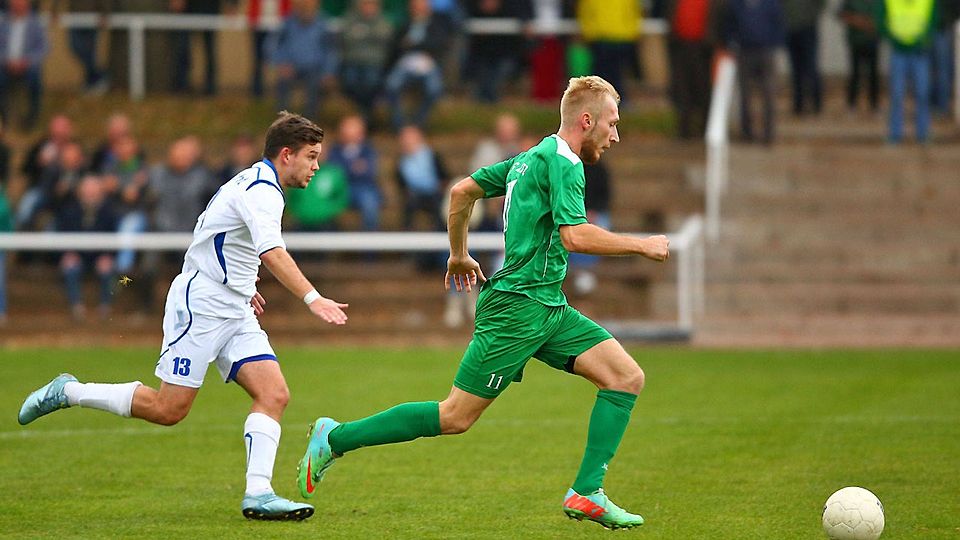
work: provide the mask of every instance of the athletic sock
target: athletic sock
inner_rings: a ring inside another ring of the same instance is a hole
[[[329,433],[328,439],[332,450],[338,455],[365,446],[373,446],[408,441],[421,437],[432,437],[440,434],[439,403],[435,401],[405,403],[360,420],[341,424]]]
[[[247,418],[244,425],[244,439],[247,455],[246,486],[246,495],[258,495],[273,491],[271,483],[276,454],[281,434],[281,427],[279,423],[267,415],[260,413],[250,413]]]
[[[116,384],[88,383],[71,382],[64,384],[64,393],[69,405],[104,410],[125,417],[130,417],[133,397],[136,389],[143,384],[139,381]]]
[[[610,390],[600,390],[597,395],[597,399],[591,415],[588,431],[586,448],[579,472],[573,485],[573,490],[582,495],[589,495],[602,487],[608,464],[615,454],[630,419],[631,412],[638,395],[625,392]]]

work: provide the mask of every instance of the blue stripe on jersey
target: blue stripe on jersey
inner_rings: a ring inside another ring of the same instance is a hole
[[[280,192],[281,196],[285,198],[283,191],[279,185],[264,179],[260,179],[260,170],[258,167],[258,175],[254,182],[253,182],[245,189],[248,190],[258,184],[263,183],[270,185],[276,189]],[[273,163],[269,159],[265,157],[262,161],[264,163],[272,170],[279,184],[279,176],[275,167]]]
[[[188,332],[192,325],[193,319],[193,315],[190,309],[189,304],[189,292],[192,281],[196,278],[199,273],[199,269],[194,275],[188,282],[186,289],[185,296],[186,305],[189,316],[189,321],[186,328],[184,330],[177,338],[168,344],[168,348],[171,347],[183,338]]]
[[[267,180],[256,180],[249,185],[246,189],[248,191],[253,187],[259,184],[266,184],[276,189],[280,192],[281,196],[285,198],[284,194],[280,187],[273,183]]]
[[[225,382],[230,382],[231,380],[235,380],[237,374],[241,366],[246,363],[251,362],[269,360],[278,361],[275,355],[271,354],[261,354],[240,359],[232,365],[231,370]]]
[[[223,252],[223,246],[225,239],[226,232],[221,232],[214,236],[214,245],[217,258],[224,274],[223,284],[227,284],[227,272],[225,258]]]

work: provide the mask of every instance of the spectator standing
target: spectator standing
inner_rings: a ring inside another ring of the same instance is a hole
[[[117,219],[100,178],[89,173],[82,178],[76,189],[75,194],[59,211],[57,217],[57,231],[62,232],[115,232],[117,224]],[[64,279],[67,297],[74,319],[83,320],[86,311],[82,299],[82,277],[85,268],[92,268],[96,274],[100,283],[99,310],[102,319],[109,315],[112,302],[113,269],[114,261],[112,253],[103,251],[85,252],[70,250],[62,254],[60,261],[60,269]]]
[[[171,90],[178,93],[185,93],[191,91],[189,78],[192,64],[191,37],[193,32],[186,30],[175,30],[170,33],[172,41],[171,46],[173,58],[171,63],[172,73]],[[203,93],[208,96],[214,96],[217,91],[217,73],[216,30],[203,30],[199,32],[203,45],[205,60],[205,79]],[[176,14],[192,14],[219,15],[221,11],[221,0],[169,0],[169,12]]]
[[[475,98],[484,103],[495,103],[499,101],[501,87],[505,81],[519,73],[521,65],[526,61],[525,57],[532,34],[532,7],[529,0],[469,0],[468,5],[468,13],[471,18],[477,20],[497,18],[513,19],[520,22],[522,29],[520,33],[495,34],[471,34],[469,38],[468,57],[468,72],[475,84]]]
[[[679,138],[686,139],[702,137],[705,131],[709,109],[711,90],[711,75],[714,50],[713,43],[716,38],[717,16],[716,2],[709,0],[668,0],[665,16],[669,22],[668,50],[670,66],[670,83],[672,100],[677,115]]]
[[[291,0],[249,0],[247,4],[247,15],[248,23],[251,29],[253,67],[251,81],[251,92],[255,97],[260,98],[264,96],[263,76],[264,66],[268,59],[267,55],[268,39],[272,32],[261,27],[261,24],[284,20],[290,12]]]
[[[42,182],[45,169],[52,167],[56,167],[60,160],[60,156],[64,147],[72,142],[73,132],[73,125],[71,120],[64,115],[57,115],[49,120],[47,134],[29,149],[23,163],[21,170],[26,180],[26,188],[17,205],[15,220],[15,225],[18,230],[31,229],[34,225],[34,219],[38,211],[42,209],[46,204]]]
[[[42,95],[42,66],[49,49],[46,31],[37,14],[32,11],[29,0],[9,0],[6,12],[0,14],[0,78],[0,116],[10,125],[11,115],[8,102],[12,88],[18,83],[25,83],[28,93],[29,100],[28,110],[22,120],[25,127],[32,127],[38,119]]]
[[[342,55],[342,63],[340,67],[340,83],[344,93],[358,106],[367,124],[371,121],[376,99],[381,89],[391,51],[394,28],[381,10],[381,0],[358,0],[354,7],[344,17],[340,40]]]
[[[408,124],[413,124],[422,128],[436,102],[443,94],[443,84],[441,64],[450,44],[450,22],[444,15],[433,13],[428,0],[409,0],[409,19],[395,34],[393,49],[394,59],[385,83],[386,96],[390,105],[393,129],[398,130]],[[422,91],[419,103],[415,105],[416,112],[411,116],[405,115],[402,99],[406,92],[418,86]]]
[[[861,81],[865,75],[867,79],[868,97],[871,111],[876,112],[879,106],[878,37],[874,16],[876,0],[844,0],[838,15],[846,27],[846,39],[849,51],[850,70],[846,95],[848,108],[852,111],[856,110]]]
[[[97,58],[97,43],[100,31],[106,29],[108,17],[113,10],[114,0],[69,0],[69,11],[76,13],[94,13],[98,14],[97,25],[91,28],[85,27],[72,27],[68,29],[68,41],[71,52],[82,65],[84,72],[84,92],[90,95],[101,96],[109,89],[110,81],[106,70],[100,64]],[[53,14],[59,14],[63,0],[54,0],[52,10]]]
[[[929,138],[930,116],[930,54],[934,33],[940,19],[936,0],[881,0],[877,2],[876,21],[881,33],[891,44],[889,75],[890,108],[888,142],[896,144],[903,139],[904,105],[908,83],[912,86],[916,119],[915,137],[918,142],[927,142]]]
[[[582,37],[592,53],[593,68],[594,74],[603,78],[620,91],[623,101],[627,101],[622,72],[636,59],[636,48],[640,33],[639,28],[641,17],[640,2],[633,0],[580,0],[577,4],[576,15]]]
[[[931,61],[932,75],[931,79],[932,95],[932,107],[938,114],[945,115],[949,114],[954,78],[954,41],[956,24],[960,16],[960,0],[938,0],[940,15],[939,22],[933,40]]]
[[[565,68],[565,39],[556,31],[555,33],[538,33],[535,43],[530,55],[531,97],[538,102],[551,103],[560,97],[567,79]],[[573,17],[572,0],[532,0],[533,26],[541,30],[558,28],[562,19]]]
[[[793,95],[793,112],[797,117],[805,113],[808,101],[814,114],[819,114],[822,107],[822,84],[818,58],[819,44],[818,22],[819,17],[825,6],[825,0],[781,0],[786,24],[786,41],[791,70]]]
[[[351,115],[342,119],[339,125],[337,142],[329,152],[329,162],[340,166],[346,174],[349,188],[351,206],[360,211],[363,231],[375,231],[380,229],[380,217],[383,200],[378,181],[379,171],[379,155],[376,149],[367,139],[366,124],[361,116]]]
[[[318,158],[319,169],[315,171],[308,185],[302,189],[289,189],[285,191],[287,209],[294,223],[293,229],[301,231],[332,231],[337,229],[336,220],[348,206],[350,196],[346,173],[339,165],[329,162],[322,152]]]
[[[324,86],[332,85],[336,72],[338,59],[334,37],[325,19],[318,10],[318,0],[294,0],[291,13],[285,20],[280,30],[275,37],[273,48],[272,60],[276,70],[277,82],[277,107],[282,110],[289,109],[290,95],[295,84],[304,84],[306,96],[304,110],[308,116],[316,120],[320,106],[320,95]]]
[[[742,137],[749,142],[755,141],[752,108],[752,98],[754,87],[759,87],[763,112],[763,144],[772,144],[775,134],[775,51],[785,43],[785,21],[779,0],[729,0],[727,15],[728,19],[724,27],[724,42],[736,55],[738,62],[738,76],[740,91],[740,120]]]

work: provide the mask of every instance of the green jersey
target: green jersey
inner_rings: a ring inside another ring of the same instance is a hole
[[[485,197],[505,196],[503,218],[504,223],[505,259],[503,268],[491,277],[486,286],[498,290],[522,294],[547,306],[566,306],[566,299],[561,288],[567,269],[568,253],[561,241],[559,231],[560,225],[575,225],[587,222],[584,200],[584,173],[582,161],[557,134],[545,138],[535,147],[510,159],[478,170],[470,176],[484,189]]]

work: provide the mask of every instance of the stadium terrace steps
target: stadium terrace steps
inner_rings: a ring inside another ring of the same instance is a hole
[[[960,345],[960,185],[957,181],[960,158],[953,145],[940,143],[929,146],[885,146],[879,141],[842,141],[832,129],[825,137],[808,128],[803,136],[790,135],[772,148],[732,145],[730,184],[723,201],[721,241],[707,250],[706,317],[700,322],[694,341],[706,345],[852,345],[857,346]],[[676,293],[671,288],[657,285],[652,292],[655,303]]]

